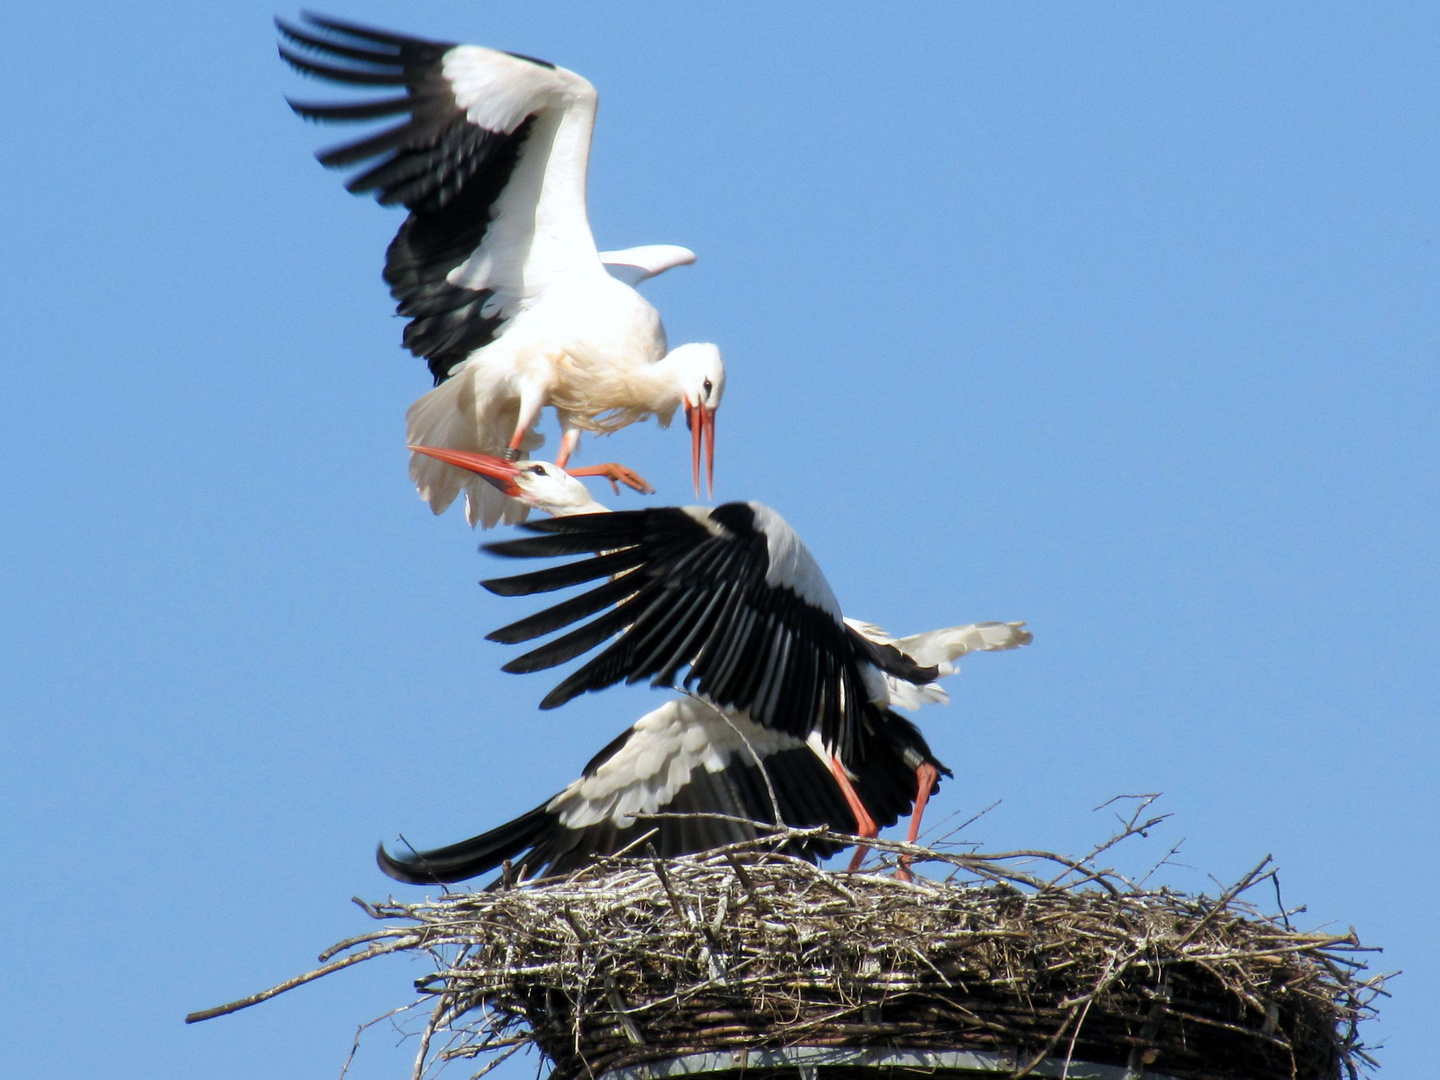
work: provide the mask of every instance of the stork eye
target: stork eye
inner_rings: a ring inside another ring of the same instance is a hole
[[[526,470],[534,474],[542,476],[546,475],[545,468],[541,465],[535,465]]]

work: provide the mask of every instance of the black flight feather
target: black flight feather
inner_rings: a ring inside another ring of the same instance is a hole
[[[387,251],[384,273],[400,314],[410,320],[402,336],[405,348],[425,359],[437,386],[472,353],[493,341],[509,314],[486,310],[494,291],[450,284],[447,276],[481,247],[497,200],[505,189],[528,140],[534,116],[527,117],[511,132],[490,131],[470,122],[443,71],[443,59],[457,45],[388,32],[306,12],[304,28],[277,18],[283,59],[300,73],[357,88],[404,86],[406,96],[333,103],[290,102],[303,118],[324,122],[355,122],[409,114],[399,125],[320,151],[321,164],[334,168],[368,164],[345,183],[351,193],[372,194],[382,205],[403,205],[411,211]]]
[[[432,45],[447,49],[453,47],[453,43],[434,42],[414,37],[325,16],[306,10],[301,13],[306,22],[343,35],[376,43],[398,47],[421,45]]]
[[[589,560],[585,560],[520,575],[484,580],[480,584],[489,591],[502,596],[515,596],[554,591],[633,569],[640,561],[631,551],[621,551]]]
[[[585,593],[502,628],[487,635],[487,640],[510,644],[518,644],[561,628],[620,600],[636,588],[628,576],[622,576]]]

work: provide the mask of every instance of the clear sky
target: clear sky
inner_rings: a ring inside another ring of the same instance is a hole
[[[955,776],[931,805],[935,821],[1002,803],[965,835],[983,844],[1084,850],[1110,826],[1092,807],[1118,793],[1161,790],[1174,817],[1154,843],[1185,842],[1172,885],[1212,889],[1274,853],[1289,903],[1386,949],[1377,966],[1406,969],[1376,1026],[1387,1074],[1421,1076],[1432,1066],[1437,971],[1437,487],[1440,11],[1431,4],[1004,5],[407,3],[351,0],[335,16],[546,57],[587,75],[602,94],[589,194],[600,246],[681,242],[701,260],[649,284],[673,341],[718,341],[731,375],[719,421],[717,497],[773,504],[806,538],[848,610],[900,633],[979,619],[1028,620],[1031,648],[967,661],[950,706],[918,717]],[[471,835],[540,803],[659,697],[616,691],[537,713],[547,682],[499,674],[507,650],[481,638],[519,610],[475,585],[495,568],[457,512],[434,519],[406,481],[402,412],[430,380],[403,349],[379,265],[401,215],[348,195],[310,154],[344,136],[295,119],[281,95],[327,96],[277,61],[268,3],[65,3],[14,5],[5,21],[0,302],[7,334],[0,472],[0,803],[9,837],[0,893],[0,1072],[8,1076],[334,1076],[358,1024],[404,1001],[417,968],[400,962],[347,972],[237,1016],[186,1029],[180,1017],[299,973],[321,948],[370,925],[348,898],[389,895],[371,850],[400,831],[426,847]],[[690,502],[686,435],[649,426],[585,445],[583,460],[621,459],[655,481],[665,502]],[[350,1077],[399,1076],[412,1051],[382,1025],[368,1035]]]

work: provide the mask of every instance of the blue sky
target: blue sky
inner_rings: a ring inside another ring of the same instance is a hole
[[[1311,923],[1354,927],[1404,974],[1370,1033],[1388,1073],[1419,1076],[1430,1063],[1440,957],[1431,909],[1437,887],[1437,285],[1440,14],[1426,4],[1006,5],[700,5],[364,2],[324,9],[344,18],[549,57],[590,77],[602,95],[589,192],[599,244],[684,243],[701,261],[649,284],[673,341],[718,341],[731,374],[718,426],[718,498],[763,500],[782,511],[808,541],[848,610],[901,633],[976,619],[1027,619],[1036,642],[1021,653],[973,658],[951,685],[954,705],[919,717],[955,777],[932,804],[935,820],[1002,802],[966,835],[987,845],[1085,850],[1110,824],[1091,808],[1117,793],[1160,790],[1173,817],[1154,844],[1187,840],[1169,882],[1193,890],[1237,878],[1269,852]],[[0,310],[8,328],[0,524],[0,799],[9,833],[0,953],[0,1070],[9,1075],[334,1076],[358,1024],[401,1002],[419,969],[401,962],[348,972],[235,1017],[185,1029],[182,1014],[260,989],[305,968],[319,949],[368,925],[348,898],[389,894],[370,852],[399,831],[427,846],[468,836],[537,804],[658,698],[639,690],[594,696],[544,715],[533,707],[549,684],[499,674],[505,651],[481,639],[517,611],[474,584],[495,569],[457,513],[434,519],[406,482],[402,412],[429,384],[422,363],[402,351],[379,263],[401,216],[347,195],[310,153],[342,137],[291,116],[281,95],[326,96],[275,59],[269,5],[60,3],[19,8],[7,19]],[[689,501],[686,436],[649,426],[586,445],[584,460],[622,459],[655,481],[665,502]],[[351,1077],[397,1076],[412,1052],[381,1025],[366,1038]]]

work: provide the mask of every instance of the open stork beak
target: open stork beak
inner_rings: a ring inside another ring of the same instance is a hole
[[[707,493],[713,498],[715,419],[714,411],[703,404],[685,405],[687,425],[691,433],[692,453],[692,476],[697,498],[700,498],[700,486],[701,446],[703,437],[706,465]]]
[[[479,474],[504,494],[515,497],[522,493],[515,480],[519,470],[515,463],[486,455],[443,448],[412,446],[408,448],[413,452],[425,455],[454,466]]]

